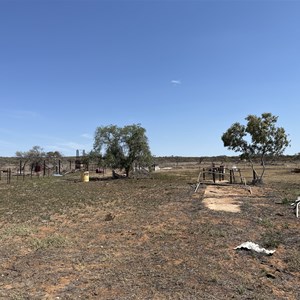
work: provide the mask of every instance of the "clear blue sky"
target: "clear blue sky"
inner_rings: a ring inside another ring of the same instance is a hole
[[[223,147],[221,136],[235,121],[243,123],[246,115],[270,112],[279,117],[278,124],[286,129],[292,145],[285,153],[292,154],[300,152],[299,116],[300,112],[300,1],[178,1],[166,0],[146,1],[38,0],[0,0],[0,156],[14,156],[16,151],[26,151],[39,144],[46,151],[59,151],[66,155],[75,155],[77,149],[92,150],[94,132],[98,126],[113,124],[120,126],[139,123],[146,129],[152,153],[157,156],[172,155],[191,156],[234,155]]]

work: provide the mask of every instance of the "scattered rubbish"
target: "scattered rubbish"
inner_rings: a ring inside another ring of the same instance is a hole
[[[241,249],[241,250],[245,249],[246,250],[251,250],[256,252],[265,254],[270,255],[271,255],[277,250],[268,250],[259,246],[259,245],[252,242],[246,241],[248,242],[243,243],[235,248],[233,249],[237,250]]]
[[[55,174],[57,173],[53,174],[53,176],[58,177],[64,176],[61,174]]]
[[[126,174],[120,174],[116,173],[113,169],[112,174],[113,179],[119,179],[127,177],[126,176]]]
[[[290,205],[294,206],[294,209],[296,209],[296,216],[298,219],[299,213],[299,208],[300,202],[300,198],[298,195],[297,200],[295,200],[295,202]]]

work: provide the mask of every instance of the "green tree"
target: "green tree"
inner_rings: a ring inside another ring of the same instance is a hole
[[[249,115],[244,119],[248,122],[245,126],[239,123],[235,123],[222,135],[222,139],[224,146],[233,151],[241,153],[241,158],[248,159],[251,164],[254,176],[253,183],[262,183],[265,170],[265,163],[266,157],[272,157],[281,155],[290,144],[290,142],[284,128],[276,126],[278,118],[270,113],[263,113],[260,117],[253,115]],[[254,167],[253,160],[255,158],[259,158],[263,169],[260,175],[257,172]]]
[[[26,164],[30,162],[32,165],[32,169],[34,164],[40,164],[45,156],[46,155],[42,148],[39,146],[33,146],[30,150],[22,152],[23,151],[17,151],[16,153],[16,157],[20,158],[22,162],[21,168],[20,172],[25,169]]]
[[[53,166],[58,172],[57,168],[58,168],[59,161],[62,159],[63,155],[58,151],[51,151],[46,153],[46,157],[48,162],[48,164],[47,168],[50,168],[50,164],[53,164]]]
[[[94,147],[93,151],[102,155],[106,165],[112,168],[125,169],[127,178],[135,163],[141,166],[149,166],[152,158],[148,143],[148,140],[146,134],[146,130],[138,124],[134,124],[121,127],[115,125],[103,126],[97,128],[95,134]]]
[[[46,153],[46,157],[50,159],[57,159],[57,158],[59,159],[63,157],[63,155],[58,151],[51,151]]]
[[[104,160],[104,158],[103,158],[101,153],[97,152],[96,153],[93,149],[92,151],[90,151],[88,155],[89,159],[89,161],[91,161],[95,162],[98,167],[105,167]]]

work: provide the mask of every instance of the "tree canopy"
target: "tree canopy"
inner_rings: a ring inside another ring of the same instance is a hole
[[[16,152],[16,156],[22,158],[40,158],[45,156],[46,155],[42,148],[39,146],[33,146],[30,150],[22,152],[23,151],[18,151]]]
[[[237,122],[232,125],[221,137],[225,147],[236,152],[240,152],[242,158],[248,159],[251,163],[254,173],[258,179],[255,180],[262,182],[265,169],[265,162],[266,156],[277,156],[283,154],[284,150],[290,145],[290,142],[284,128],[275,126],[279,116],[275,116],[270,113],[262,113],[261,116],[249,115],[244,119],[248,122],[245,126]],[[263,171],[259,177],[253,166],[252,158],[260,158],[261,165],[263,166]]]
[[[115,125],[103,126],[97,128],[95,134],[93,153],[97,153],[103,157],[105,164],[114,169],[124,169],[127,177],[130,171],[133,167],[133,164],[137,164],[141,166],[149,166],[152,156],[149,147],[145,129],[138,124],[134,124],[121,127]]]
[[[39,165],[46,158],[51,161],[51,160],[54,161],[62,157],[62,155],[59,151],[45,152],[44,151],[42,147],[35,145],[37,146],[33,146],[30,150],[26,151],[17,151],[16,153],[16,157],[20,158],[22,160],[22,164],[21,168],[23,171],[26,165],[26,164],[31,163],[32,169],[34,165]]]
[[[16,153],[16,157],[21,158],[20,173],[21,171],[21,170],[25,170],[25,167],[27,163],[31,163],[31,168],[33,169],[34,164],[39,164],[42,160],[42,158],[46,155],[42,147],[38,146],[33,146],[30,150],[26,151],[17,151]]]

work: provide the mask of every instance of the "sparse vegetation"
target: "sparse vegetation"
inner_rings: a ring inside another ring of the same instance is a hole
[[[153,174],[151,178],[114,180],[90,171],[90,176],[98,179],[87,183],[81,182],[79,173],[71,173],[61,177],[36,177],[22,181],[15,180],[10,184],[0,180],[1,197],[0,202],[0,249],[1,253],[0,268],[0,299],[168,299],[300,299],[298,281],[300,274],[298,249],[299,243],[299,222],[290,206],[281,204],[294,200],[300,191],[298,186],[299,174],[290,172],[283,166],[269,166],[264,187],[253,187],[254,194],[242,198],[241,213],[231,213],[210,210],[202,204],[204,188],[195,195],[193,184],[197,179],[199,171],[198,161],[193,165],[178,165],[172,169]],[[263,247],[276,250],[272,257],[233,249],[244,241],[253,241]],[[243,166],[242,173],[251,174],[251,167]],[[238,186],[236,192],[242,189]]]
[[[289,270],[296,272],[299,272],[300,266],[300,254],[298,249],[292,249],[294,250],[290,251],[289,252],[286,258],[285,257],[285,262],[287,263]]]
[[[50,248],[59,248],[64,247],[68,245],[68,241],[63,237],[57,234],[54,234],[43,238],[39,238],[35,237],[30,240],[30,246],[35,250],[40,250],[40,249],[44,250]]]
[[[262,234],[261,238],[263,247],[270,249],[278,248],[278,247],[282,242],[283,238],[281,232],[270,229],[263,234]]]

